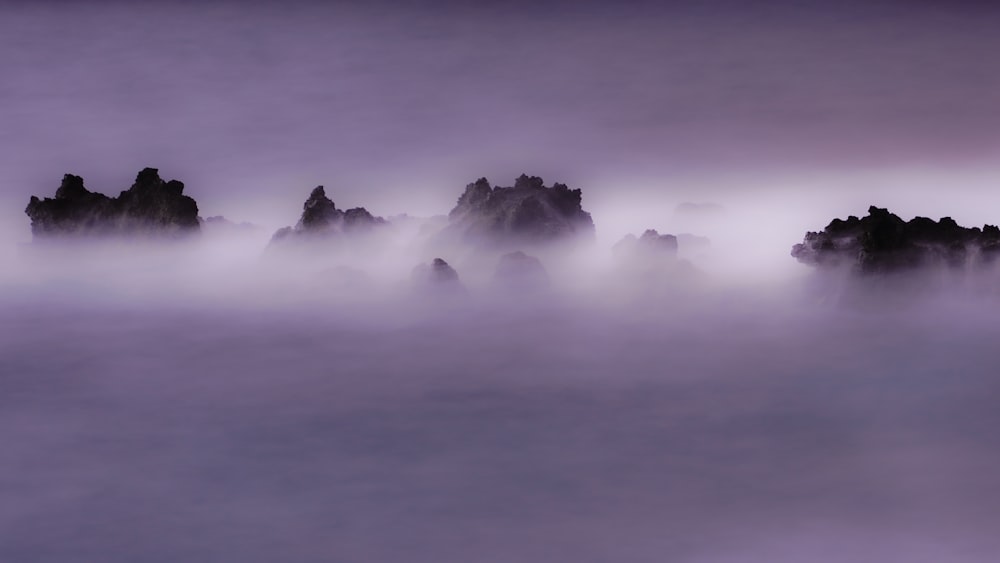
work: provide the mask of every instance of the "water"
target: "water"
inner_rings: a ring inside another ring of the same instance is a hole
[[[993,562],[999,550],[997,302],[986,295],[895,301],[868,308],[814,300],[788,251],[804,232],[877,203],[909,217],[950,215],[966,226],[995,222],[998,138],[997,10],[973,1],[954,8],[902,2],[672,3],[508,2],[473,8],[446,3],[346,3],[0,2],[0,277],[0,561],[193,562],[665,562],[704,563],[832,561]],[[697,288],[623,282],[602,258],[582,270],[550,268],[558,289],[547,297],[501,297],[484,290],[490,273],[447,256],[469,286],[469,298],[443,301],[413,295],[406,284],[410,267],[432,258],[404,244],[382,259],[355,249],[375,277],[371,287],[340,286],[320,256],[301,264],[260,261],[269,233],[296,220],[309,190],[322,183],[340,208],[364,206],[377,215],[446,213],[465,184],[484,175],[502,186],[523,172],[582,188],[604,252],[625,233],[654,229],[710,236],[714,249],[695,263],[708,274]],[[163,254],[139,246],[33,255],[24,207],[30,195],[52,196],[63,173],[82,174],[90,189],[116,195],[147,165],[185,182],[202,213],[264,225],[252,242],[213,241]],[[688,222],[671,214],[682,201],[722,203],[728,213],[710,223]]]
[[[647,307],[556,301],[528,306],[499,305],[484,299],[406,308],[403,301],[352,308],[317,299],[310,304],[215,306],[146,298],[139,301],[61,298],[25,291],[4,301],[0,354],[1,467],[0,558],[12,561],[443,561],[941,561],[991,561],[997,547],[997,387],[993,304],[932,303],[894,311],[841,310],[746,294]]]

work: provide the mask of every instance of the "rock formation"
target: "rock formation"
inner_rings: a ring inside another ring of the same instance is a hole
[[[468,185],[449,215],[449,226],[447,231],[457,235],[464,240],[479,243],[542,243],[565,239],[579,235],[590,236],[594,235],[594,225],[590,214],[581,209],[582,192],[559,183],[547,188],[541,178],[521,175],[512,187],[493,187],[484,177]]]
[[[313,189],[303,206],[303,211],[299,221],[294,227],[285,227],[276,232],[272,238],[275,242],[290,238],[299,238],[322,237],[335,234],[368,232],[375,227],[388,224],[383,218],[374,216],[364,208],[355,208],[344,210],[337,209],[333,201],[326,197],[324,186],[319,186]]]
[[[550,288],[550,276],[538,258],[528,255],[521,251],[516,251],[500,256],[494,275],[494,285],[501,288],[519,291],[539,291]]]
[[[661,235],[656,230],[648,229],[638,238],[630,234],[614,245],[612,251],[615,257],[622,260],[658,261],[656,262],[672,261],[676,258],[678,249],[678,240],[676,236],[668,234]]]
[[[464,293],[464,287],[461,283],[457,272],[444,260],[440,258],[434,258],[430,264],[421,264],[415,267],[411,276],[414,286],[418,291],[451,293],[455,292]]]
[[[948,216],[936,221],[920,216],[906,222],[886,209],[871,206],[866,217],[849,216],[846,220],[834,219],[823,231],[806,233],[803,243],[794,245],[790,254],[800,262],[823,269],[848,268],[859,274],[873,274],[911,271],[924,267],[945,267],[949,269],[964,269],[993,263],[1000,255],[1000,227],[986,225],[983,229],[961,227]]]
[[[613,246],[612,252],[616,268],[616,276],[619,289],[643,299],[658,295],[663,296],[678,291],[694,287],[703,279],[703,274],[687,260],[678,257],[678,237],[651,229],[644,231],[640,237],[629,234]]]
[[[197,203],[190,197],[183,195],[184,183],[174,180],[166,182],[159,177],[157,169],[146,168],[139,172],[133,185],[115,198],[87,190],[81,177],[69,174],[65,175],[54,197],[42,199],[32,196],[25,211],[31,220],[32,233],[37,238],[68,236],[109,236],[134,235],[174,236],[199,232],[200,227]]]

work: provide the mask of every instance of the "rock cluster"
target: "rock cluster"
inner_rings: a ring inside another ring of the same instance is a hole
[[[160,178],[157,169],[146,168],[139,172],[133,185],[115,197],[89,191],[80,176],[66,174],[54,198],[40,199],[32,195],[25,212],[31,220],[32,233],[37,238],[65,236],[109,236],[132,235],[174,236],[200,232],[197,202],[190,197],[183,195],[184,184],[178,180],[165,181]]]
[[[676,236],[668,234],[659,234],[655,229],[648,229],[639,237],[629,234],[613,246],[612,251],[615,257],[621,260],[638,260],[671,261],[676,258],[678,249],[678,240]]]
[[[595,233],[591,215],[582,209],[582,192],[559,183],[547,188],[541,178],[521,175],[512,187],[492,187],[485,177],[467,185],[456,206],[450,211],[448,231],[467,241],[477,243],[545,243],[580,235],[591,236]]]
[[[993,263],[1000,255],[1000,228],[988,225],[981,229],[961,227],[949,216],[936,221],[920,216],[906,222],[886,209],[871,206],[866,217],[849,216],[846,220],[835,219],[821,232],[807,232],[802,243],[793,246],[791,253],[799,262],[824,269],[849,268],[858,274],[872,274],[905,272],[927,267],[945,267],[951,269],[964,269]]]
[[[363,207],[344,210],[337,209],[333,201],[327,197],[323,186],[317,186],[311,193],[303,205],[303,212],[297,224],[293,227],[286,227],[279,230],[274,234],[272,241],[278,241],[290,238],[322,237],[335,234],[368,232],[375,227],[388,224],[383,218],[374,216]]]
[[[464,293],[465,290],[459,279],[457,271],[441,258],[434,258],[430,264],[420,264],[413,269],[411,276],[414,288],[419,292],[442,293]]]
[[[521,292],[530,292],[546,290],[550,287],[550,278],[547,271],[538,258],[528,255],[521,251],[515,251],[501,256],[499,260],[493,276],[494,285],[499,288]]]

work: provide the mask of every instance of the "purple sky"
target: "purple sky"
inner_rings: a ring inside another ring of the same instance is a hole
[[[52,195],[63,173],[81,174],[91,189],[113,194],[127,187],[141,167],[157,166],[165,177],[184,180],[205,215],[221,214],[274,228],[293,223],[310,188],[322,183],[342,207],[364,206],[381,215],[446,213],[465,184],[483,175],[503,185],[524,171],[585,189],[585,207],[595,212],[599,232],[618,237],[627,229],[673,227],[663,221],[677,202],[749,194],[772,200],[792,192],[820,210],[808,226],[879,203],[910,213],[954,216],[975,225],[997,220],[982,213],[1000,154],[1000,72],[994,60],[1000,11],[984,3],[858,2],[821,6],[822,2],[565,2],[421,3],[377,2],[362,8],[344,3],[0,2],[0,224],[21,241],[29,235],[22,209],[30,194]],[[890,179],[846,176],[886,169],[905,172]],[[849,189],[859,194],[838,205],[821,200]],[[780,237],[782,248],[806,228],[804,222]],[[981,202],[955,210],[969,195],[951,196],[961,187]]]
[[[996,65],[998,12],[974,3],[863,2],[820,8],[818,2],[719,2],[674,4],[526,3],[480,8],[453,5],[382,2],[364,9],[296,2],[280,7],[262,3],[31,3],[0,3],[0,167],[4,194],[23,199],[39,185],[54,187],[62,172],[75,171],[115,191],[143,165],[160,166],[169,175],[204,185],[204,193],[301,191],[316,179],[342,183],[347,190],[376,191],[385,182],[452,181],[490,173],[503,181],[524,169],[575,179],[592,174],[666,174],[672,171],[875,166],[914,162],[945,163],[996,157],[1000,141],[1000,71]]]

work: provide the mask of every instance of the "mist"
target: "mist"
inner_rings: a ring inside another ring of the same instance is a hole
[[[877,204],[903,216],[951,217],[966,227],[998,223],[1000,79],[989,54],[997,52],[997,10],[987,3],[873,2],[596,2],[374,2],[362,7],[336,2],[0,2],[0,561],[684,562],[704,563],[832,561],[993,562],[1000,551],[1000,461],[997,354],[998,271],[963,273],[953,285],[922,284],[940,271],[913,272],[904,285],[813,270],[789,256],[804,234]],[[518,247],[545,267],[545,284],[512,285],[496,272],[506,249],[440,240],[432,236],[466,184],[484,176],[504,186],[523,172],[581,189],[596,232],[581,244]],[[81,174],[91,190],[115,196],[147,165],[184,182],[201,215],[254,224],[244,229],[208,229],[183,242],[117,238],[34,239],[24,210],[30,196],[52,196],[63,173]],[[390,221],[381,234],[278,246],[271,235],[296,221],[317,184],[343,209],[362,207]],[[660,263],[615,255],[616,243],[648,229],[681,236],[676,260]],[[433,286],[420,277],[437,257],[455,269],[458,282]]]
[[[461,560],[520,561],[839,561],[848,560],[990,561],[997,549],[996,402],[994,295],[918,292],[908,301],[859,305],[819,299],[808,291],[810,274],[798,268],[756,277],[713,265],[743,251],[736,232],[689,261],[699,276],[635,277],[600,243],[543,257],[553,284],[541,292],[498,292],[483,252],[447,257],[459,272],[464,292],[423,293],[409,274],[421,257],[403,235],[389,245],[354,240],[345,248],[274,256],[257,235],[232,238],[205,233],[198,239],[177,244],[72,242],[25,245],[4,268],[0,349],[3,491],[0,513],[0,556],[6,560],[198,561]]]

